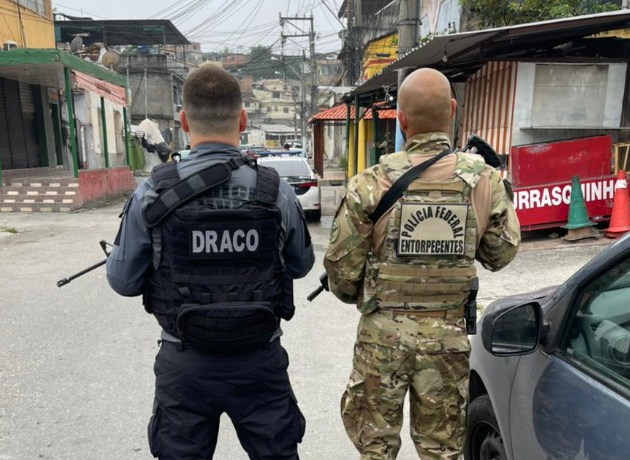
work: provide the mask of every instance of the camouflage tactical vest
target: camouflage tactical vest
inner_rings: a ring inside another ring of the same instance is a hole
[[[458,152],[455,176],[446,180],[415,180],[408,188],[406,192],[395,204],[388,218],[385,235],[375,235],[375,239],[384,241],[379,254],[371,253],[367,260],[363,291],[363,301],[360,309],[362,313],[369,313],[377,308],[403,310],[439,310],[459,308],[464,304],[476,273],[474,264],[477,238],[476,217],[469,198],[472,190],[479,180],[484,161]],[[395,171],[396,177],[390,177],[393,183],[409,166],[407,155],[403,153],[388,156],[383,165],[386,171]]]

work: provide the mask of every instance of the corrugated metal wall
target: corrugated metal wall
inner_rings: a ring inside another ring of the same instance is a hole
[[[471,134],[477,134],[485,140],[500,154],[508,154],[511,146],[513,120],[514,98],[516,85],[518,62],[490,62],[483,67],[466,81],[465,88],[462,127],[462,141],[464,145]]]

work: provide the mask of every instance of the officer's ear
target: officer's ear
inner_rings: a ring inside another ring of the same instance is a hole
[[[245,131],[247,127],[247,123],[248,119],[246,110],[241,108],[241,112],[239,114],[239,132],[243,132]]]
[[[455,116],[457,107],[457,103],[456,99],[452,98],[451,99],[451,112],[450,117],[452,120]]]
[[[189,133],[189,128],[186,116],[185,110],[180,110],[179,115],[181,126],[183,130],[185,133]]]
[[[401,110],[397,110],[397,117],[399,124],[401,132],[405,132],[407,128],[408,122],[406,115]]]

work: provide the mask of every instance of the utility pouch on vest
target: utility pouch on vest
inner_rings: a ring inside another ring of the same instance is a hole
[[[270,341],[278,326],[278,321],[269,302],[226,302],[209,304],[185,304],[181,306],[182,310],[177,317],[176,324],[178,334],[182,341],[195,349],[212,354],[245,352],[260,348]]]

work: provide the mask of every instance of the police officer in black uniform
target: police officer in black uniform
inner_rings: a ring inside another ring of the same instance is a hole
[[[204,66],[190,74],[184,83],[183,108],[180,114],[182,128],[189,134],[192,148],[189,157],[178,162],[162,164],[139,186],[124,207],[121,226],[107,264],[107,278],[112,288],[122,296],[143,295],[144,308],[155,316],[162,329],[160,344],[154,367],[156,377],[155,400],[148,431],[151,454],[162,460],[212,459],[217,440],[220,415],[225,412],[234,424],[239,440],[251,459],[298,459],[297,446],[304,434],[305,422],[289,382],[287,353],[280,343],[280,319],[289,320],[294,314],[292,280],[306,276],[314,264],[314,253],[304,215],[292,188],[271,169],[260,166],[238,152],[240,134],[248,124],[238,83],[228,72],[213,66]]]

